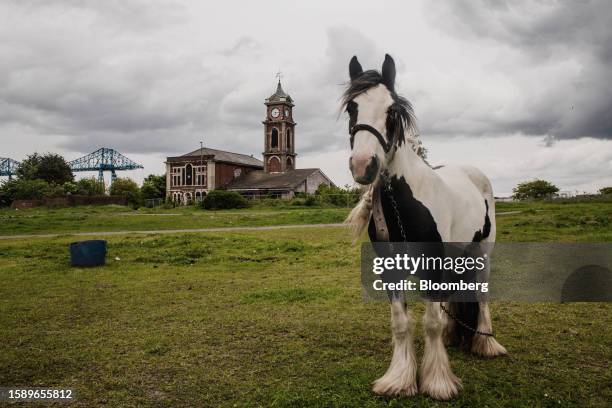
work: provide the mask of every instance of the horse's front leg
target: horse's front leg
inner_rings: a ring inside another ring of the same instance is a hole
[[[384,376],[374,382],[373,390],[376,394],[393,396],[394,395],[411,396],[417,394],[417,387],[416,376],[417,368],[412,336],[413,324],[410,312],[406,308],[403,301],[397,300],[391,301],[391,321],[393,341],[393,353],[390,365]]]
[[[436,302],[428,302],[426,305],[426,310],[423,318],[425,343],[425,350],[421,368],[419,386],[421,393],[426,394],[436,399],[443,400],[447,400],[457,395],[462,387],[461,380],[452,373],[448,357],[443,341],[442,336],[446,319],[442,314],[440,303]]]

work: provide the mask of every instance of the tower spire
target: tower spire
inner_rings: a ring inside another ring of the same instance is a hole
[[[283,76],[282,71],[281,73],[280,68],[275,75],[278,80],[276,94],[285,94],[285,93],[282,88],[281,81],[281,80]]]

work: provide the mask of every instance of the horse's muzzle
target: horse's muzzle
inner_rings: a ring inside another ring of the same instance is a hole
[[[352,173],[353,178],[357,183],[365,185],[370,184],[374,181],[378,173],[379,169],[379,161],[376,156],[364,157],[360,156],[350,157],[349,166]]]

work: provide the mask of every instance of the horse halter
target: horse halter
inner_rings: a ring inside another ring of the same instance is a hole
[[[370,133],[377,138],[383,149],[385,153],[388,153],[391,148],[391,144],[387,142],[382,134],[375,128],[369,125],[365,124],[356,124],[350,128],[350,140],[351,150],[353,147],[355,134],[359,131],[363,130]]]

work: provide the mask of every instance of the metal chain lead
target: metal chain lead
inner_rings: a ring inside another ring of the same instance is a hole
[[[394,197],[393,190],[390,180],[388,176],[388,172],[385,172],[381,174],[382,181],[384,182],[385,189],[387,192],[391,201],[392,207],[396,217],[397,223],[399,227],[403,242],[408,242],[406,236],[403,225],[400,215],[397,203]],[[466,329],[476,334],[491,337],[495,337],[493,333],[482,332],[474,328],[467,324],[457,317],[452,313],[440,302],[441,309],[452,319],[460,325]]]
[[[484,336],[495,337],[493,333],[483,332],[473,328],[472,327],[468,325],[457,317],[451,312],[441,303],[440,304],[440,305],[443,311],[450,317],[463,327],[476,334],[482,335]]]
[[[403,223],[401,219],[397,203],[394,197],[393,193],[393,189],[387,172],[386,172],[381,175],[384,182],[386,191],[388,192],[391,202],[397,221],[403,241],[403,242],[407,242],[407,238],[404,230]]]

